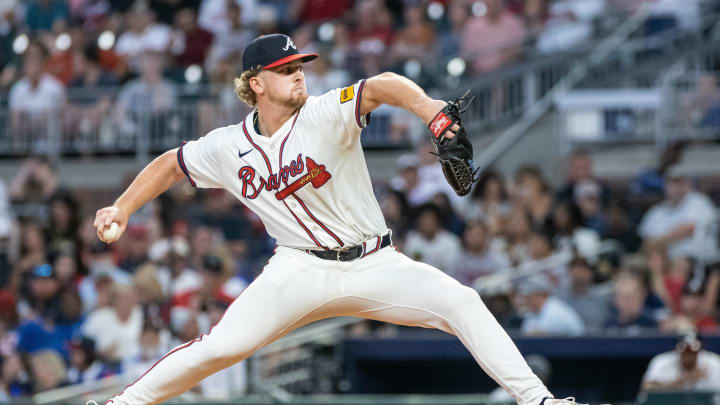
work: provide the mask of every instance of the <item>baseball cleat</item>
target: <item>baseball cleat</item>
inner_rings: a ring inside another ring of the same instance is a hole
[[[569,398],[561,399],[547,398],[543,399],[543,400],[540,405],[589,405],[587,404],[581,404],[577,402],[576,401],[574,397],[567,397]]]

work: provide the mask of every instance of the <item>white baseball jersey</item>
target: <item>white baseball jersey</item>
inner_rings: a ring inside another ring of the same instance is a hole
[[[106,403],[114,405],[147,405],[160,403],[189,389],[209,375],[246,358],[260,348],[299,327],[318,320],[338,316],[353,316],[405,325],[435,328],[457,335],[487,373],[512,394],[520,405],[536,405],[551,394],[529,368],[509,337],[484,305],[476,292],[429,265],[412,260],[390,246],[380,247],[380,235],[388,231],[372,189],[359,138],[368,118],[358,115],[364,80],[352,86],[311,98],[271,138],[257,134],[253,127],[253,112],[240,124],[219,129],[198,140],[187,143],[178,150],[178,162],[195,187],[222,187],[228,189],[258,215],[279,245],[261,273],[230,306],[218,323],[209,333],[173,349],[136,381]],[[299,249],[328,249],[354,246],[361,243],[367,250],[362,257],[352,261],[327,260]]]
[[[360,116],[359,107],[365,80],[348,87],[330,91],[319,97],[310,96],[302,107],[275,133],[269,137],[256,133],[253,123],[255,111],[251,112],[242,123],[213,130],[202,138],[187,143],[178,150],[178,162],[194,187],[205,188],[226,188],[261,218],[269,235],[276,239],[278,245],[306,249],[333,249],[353,246],[387,232],[385,221],[373,191],[360,140],[360,133],[369,121],[369,115]]]

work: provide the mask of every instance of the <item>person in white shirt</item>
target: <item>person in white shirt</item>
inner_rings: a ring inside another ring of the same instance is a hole
[[[712,391],[720,391],[720,355],[702,349],[702,345],[694,329],[680,334],[675,350],[659,354],[652,359],[643,378],[642,391],[676,391],[683,390],[691,391],[695,390]]]
[[[11,115],[11,135],[17,140],[24,140],[30,137],[37,139],[49,138],[53,132],[60,131],[60,113],[66,101],[65,89],[62,83],[51,75],[43,72],[43,66],[48,52],[38,43],[32,43],[26,50],[23,60],[23,77],[11,87],[9,95],[9,108]]]
[[[665,188],[666,200],[652,207],[644,216],[639,227],[639,233],[645,243],[658,243],[667,245],[670,257],[687,256],[698,258],[702,258],[706,255],[714,253],[717,249],[715,241],[716,235],[711,232],[712,226],[718,219],[716,209],[712,201],[705,195],[694,190],[685,170],[676,166],[669,169],[666,177]]]
[[[583,321],[574,309],[564,302],[552,295],[553,288],[544,275],[535,275],[521,281],[518,287],[518,292],[529,314],[523,321],[521,329],[524,334],[531,335],[564,335],[573,336],[580,335],[586,330]]]
[[[82,334],[95,340],[98,355],[106,361],[119,362],[123,360],[125,356],[137,352],[143,324],[143,317],[142,310],[137,303],[136,293],[131,285],[117,284],[115,288],[112,307],[104,307],[91,312],[82,327]]]
[[[456,268],[462,252],[462,245],[460,239],[455,235],[444,229],[440,210],[436,205],[429,203],[418,207],[416,216],[417,220],[415,229],[409,231],[404,247],[404,253],[413,259],[425,262],[447,272],[451,272]]]
[[[488,276],[496,272],[509,269],[511,264],[509,259],[502,250],[494,251],[490,245],[490,236],[486,225],[481,222],[477,221],[469,224],[466,228],[463,235],[463,244],[464,250],[452,271],[452,276],[465,285],[471,286],[475,280]]]

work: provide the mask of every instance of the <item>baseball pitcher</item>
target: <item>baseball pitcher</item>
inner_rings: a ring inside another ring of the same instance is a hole
[[[132,213],[184,178],[197,188],[225,188],[261,218],[269,234],[278,241],[276,251],[262,272],[234,302],[208,334],[171,350],[140,378],[106,403],[116,405],[152,405],[173,397],[193,387],[205,377],[252,355],[255,351],[299,327],[318,320],[338,316],[353,316],[405,325],[439,329],[457,336],[484,370],[522,405],[577,404],[573,399],[556,399],[532,372],[510,338],[492,316],[476,292],[429,265],[412,260],[396,250],[373,191],[360,140],[362,129],[368,125],[371,112],[383,103],[404,108],[427,123],[447,179],[460,196],[469,193],[473,180],[472,147],[462,127],[461,114],[469,100],[465,97],[448,103],[430,98],[414,82],[396,74],[384,73],[315,98],[307,95],[302,66],[318,56],[299,53],[289,36],[276,34],[259,37],[250,43],[243,53],[243,73],[234,82],[239,99],[256,108],[240,123],[211,131],[206,136],[169,151],[149,163],[113,205],[97,211],[95,222],[98,236],[109,243],[123,234]],[[109,240],[103,236],[115,221],[118,231]]]

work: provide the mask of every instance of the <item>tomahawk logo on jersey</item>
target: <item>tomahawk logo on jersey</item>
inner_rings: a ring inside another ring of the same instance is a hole
[[[361,130],[368,124],[369,116],[360,116],[359,109],[364,80],[343,89],[336,89],[318,97],[309,97],[306,103],[275,133],[270,137],[257,134],[253,124],[255,111],[251,112],[242,123],[214,130],[200,139],[186,143],[177,153],[180,165],[194,186],[202,188],[226,188],[261,218],[269,235],[277,240],[278,245],[307,249],[328,249],[357,245],[370,238],[388,232],[382,213],[374,196],[360,141]]]

